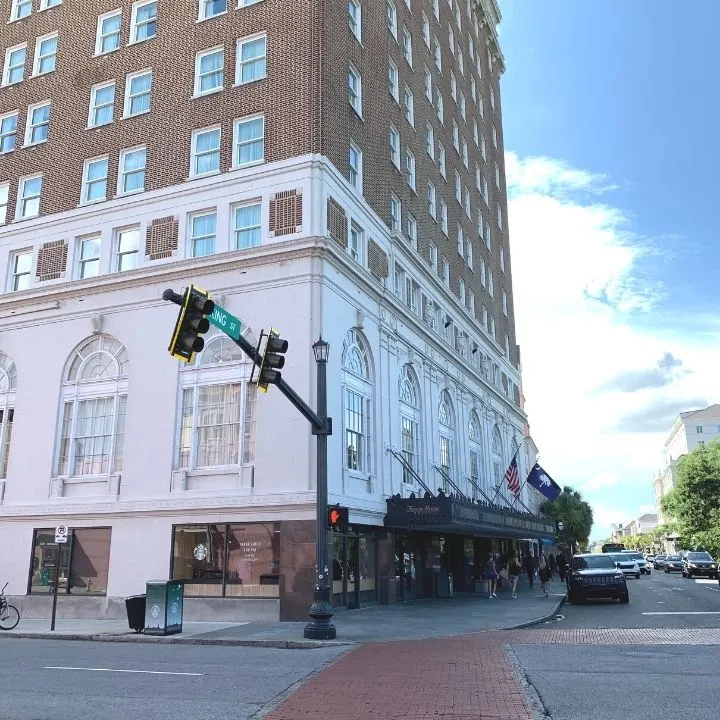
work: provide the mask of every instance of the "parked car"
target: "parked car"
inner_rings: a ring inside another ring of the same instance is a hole
[[[640,552],[629,550],[625,550],[621,552],[623,555],[633,559],[636,561],[639,567],[641,574],[651,574],[651,569],[644,557]]]
[[[667,574],[677,571],[682,572],[682,559],[680,555],[667,555],[664,565],[664,572]]]
[[[636,560],[630,557],[625,553],[608,553],[609,557],[615,562],[617,568],[625,575],[631,575],[638,579],[639,579],[641,575],[640,568]]]
[[[653,564],[654,569],[659,570],[664,568],[664,564],[667,557],[666,555],[656,555]]]
[[[623,603],[629,603],[629,595],[625,575],[616,566],[610,554],[600,553],[574,555],[571,560],[570,569],[566,577],[567,597],[569,603],[578,603],[591,598],[603,598],[616,599]]]
[[[694,576],[707,576],[711,578],[718,578],[718,564],[708,552],[695,552],[689,551],[682,560],[682,573],[683,577],[691,578]]]
[[[646,554],[645,557],[646,563],[652,567],[655,559],[655,555],[651,554]]]

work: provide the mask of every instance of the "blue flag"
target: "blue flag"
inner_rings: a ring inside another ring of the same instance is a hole
[[[560,495],[562,491],[560,487],[546,472],[540,465],[536,463],[530,472],[527,478],[527,483],[536,489],[545,496],[548,500],[553,501]]]

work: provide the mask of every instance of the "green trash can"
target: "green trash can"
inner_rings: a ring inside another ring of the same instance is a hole
[[[146,586],[145,621],[144,633],[148,635],[170,635],[182,632],[184,585],[182,581],[170,580],[172,581],[148,581]]]

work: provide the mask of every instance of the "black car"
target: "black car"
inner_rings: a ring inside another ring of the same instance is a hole
[[[578,603],[591,598],[612,598],[617,599],[622,603],[629,603],[629,595],[625,576],[617,567],[610,555],[603,553],[597,554],[584,554],[574,555],[566,579],[568,603]]]
[[[680,555],[667,555],[664,565],[664,572],[668,574],[675,571],[679,571],[682,572],[682,559]]]
[[[653,566],[655,570],[663,569],[665,561],[667,556],[663,554],[655,556],[653,563]]]
[[[702,551],[695,552],[691,551],[682,558],[682,573],[683,577],[691,578],[694,576],[699,576],[706,575],[711,578],[718,578],[718,564],[708,552]]]

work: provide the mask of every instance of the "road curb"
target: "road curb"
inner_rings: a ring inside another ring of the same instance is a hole
[[[545,616],[534,620],[519,624],[502,628],[502,630],[516,630],[531,627],[548,621],[553,619],[565,601],[567,596],[565,594],[555,605],[553,610]]]

